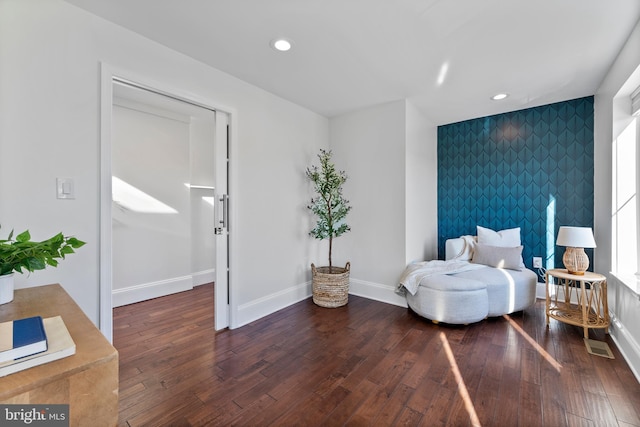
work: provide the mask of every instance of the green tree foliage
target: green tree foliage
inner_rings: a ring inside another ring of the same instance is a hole
[[[318,217],[316,226],[308,233],[316,239],[329,239],[329,267],[332,267],[332,246],[334,237],[338,237],[351,229],[344,221],[351,208],[348,201],[342,196],[342,186],[348,178],[344,171],[337,171],[331,160],[332,152],[327,150],[320,150],[318,157],[320,161],[320,167],[314,165],[306,169],[306,174],[314,186],[317,196],[312,198],[308,208]]]
[[[13,240],[13,231],[11,231],[7,239],[0,241],[0,276],[9,274],[13,272],[23,273],[23,269],[29,272],[45,269],[48,266],[57,267],[59,259],[64,259],[66,255],[74,253],[74,249],[80,248],[86,243],[73,237],[67,237],[60,233],[46,240],[39,242],[32,242],[30,234],[28,230],[17,235]]]

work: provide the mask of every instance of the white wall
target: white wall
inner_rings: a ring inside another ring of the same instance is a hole
[[[621,129],[617,124],[619,115],[613,108],[614,98],[634,72],[640,65],[640,21],[602,83],[595,96],[595,132],[594,156],[595,160],[594,181],[594,230],[597,246],[594,256],[594,270],[608,276],[608,294],[609,308],[612,315],[612,325],[610,332],[640,381],[640,298],[610,274],[611,267],[611,143]]]
[[[405,181],[406,217],[406,249],[405,260],[407,264],[417,261],[437,259],[437,240],[437,128],[408,101],[406,107],[406,177]]]
[[[409,259],[416,258],[424,259],[428,252],[435,250],[437,228],[435,210],[435,193],[436,189],[435,170],[430,168],[435,162],[436,138],[435,129],[427,124],[407,101],[403,100],[379,105],[338,116],[330,120],[331,146],[337,168],[347,171],[349,178],[344,187],[344,196],[351,201],[352,208],[347,221],[353,230],[334,241],[334,264],[339,265],[351,261],[350,292],[391,303],[406,306],[406,301],[393,293],[396,284]],[[414,190],[423,191],[415,197],[411,194]]]
[[[214,206],[202,198],[214,198],[215,191],[208,188],[191,188],[190,192],[191,204],[191,269],[193,276],[193,285],[196,286],[215,281],[215,258],[216,254],[214,230],[215,226],[214,219]],[[201,117],[191,117],[190,126],[190,184],[197,186],[215,187],[214,159],[215,115],[212,111],[209,118]]]
[[[351,277],[382,284],[392,284],[399,276],[398,266],[404,267],[405,201],[405,100],[375,106],[333,118],[330,122],[331,136],[331,145],[337,169],[346,170],[349,178],[344,187],[344,195],[351,202],[352,208],[347,221],[353,230],[334,241],[334,264],[340,265],[350,260],[352,270]]]
[[[104,61],[115,67],[234,109],[237,114],[236,146],[232,148],[233,159],[232,184],[233,231],[236,244],[232,249],[232,281],[239,314],[235,320],[238,326],[309,295],[309,263],[316,259],[320,246],[307,237],[309,220],[304,207],[309,194],[303,170],[312,161],[319,147],[328,147],[328,123],[327,119],[59,0],[1,0],[0,5],[0,182],[0,221],[4,230],[29,228],[35,238],[44,238],[61,230],[89,242],[75,255],[71,256],[57,268],[17,278],[17,287],[34,286],[55,282],[60,282],[94,322],[98,323],[99,291],[100,62]],[[55,195],[55,177],[75,177],[76,200],[56,200]]]
[[[190,257],[191,252],[190,205],[189,191],[183,184],[189,181],[189,123],[129,108],[114,105],[113,112],[112,141],[113,175],[173,209],[174,213],[139,212],[135,206],[129,207],[113,203],[113,290],[115,291],[163,280],[179,280],[191,274]]]

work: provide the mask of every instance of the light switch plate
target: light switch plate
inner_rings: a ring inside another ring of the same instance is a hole
[[[56,178],[57,198],[59,199],[75,199],[75,186],[73,178]]]

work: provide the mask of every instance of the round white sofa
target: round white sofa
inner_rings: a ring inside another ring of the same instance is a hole
[[[536,296],[537,274],[524,267],[519,270],[497,268],[485,266],[475,269],[452,274],[434,275],[421,279],[416,294],[406,293],[407,303],[412,310],[421,316],[436,322],[455,324],[466,324],[476,322],[484,319],[520,311],[534,304]],[[446,252],[448,259],[469,260],[472,248],[461,238],[447,240]]]

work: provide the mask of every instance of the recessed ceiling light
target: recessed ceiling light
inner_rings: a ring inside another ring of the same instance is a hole
[[[275,39],[271,41],[271,47],[276,50],[281,52],[285,52],[290,50],[292,46],[292,42],[289,40],[282,38],[278,38],[280,39]]]
[[[491,97],[492,100],[502,100],[508,97],[509,95],[505,93],[500,93]]]

